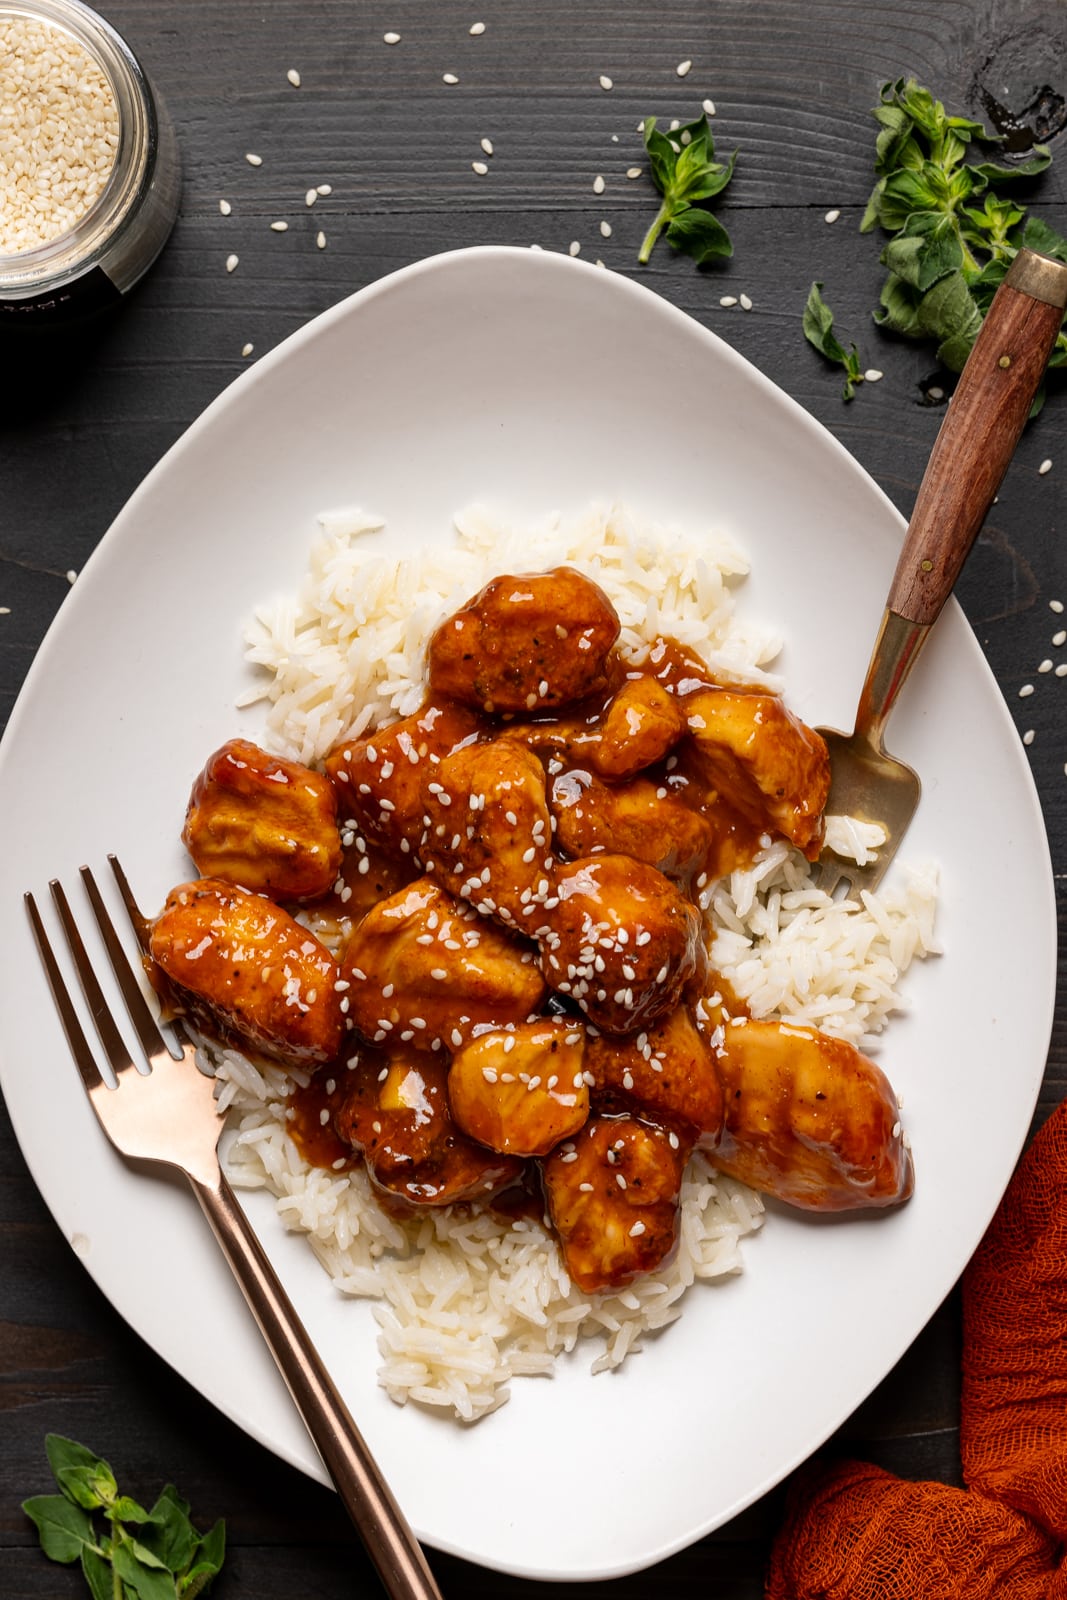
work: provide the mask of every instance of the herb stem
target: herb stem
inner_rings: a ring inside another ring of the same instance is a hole
[[[668,203],[665,200],[647,233],[643,242],[637,259],[640,265],[647,264],[654,245],[660,233],[671,217],[672,212]]]

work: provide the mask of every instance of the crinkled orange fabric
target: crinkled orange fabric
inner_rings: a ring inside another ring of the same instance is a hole
[[[789,1491],[785,1521],[772,1550],[765,1590],[767,1600],[1067,1600],[1067,1259],[1067,1100],[1041,1129],[1023,1158],[997,1214],[963,1279],[964,1349],[961,1406],[961,1451],[966,1491],[935,1482],[908,1482],[862,1463],[811,1464],[796,1476]]]

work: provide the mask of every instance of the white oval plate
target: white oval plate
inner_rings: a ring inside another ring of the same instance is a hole
[[[195,1204],[181,1184],[132,1172],[104,1142],[78,1084],[29,936],[21,894],[118,850],[146,907],[188,872],[178,838],[189,783],[210,750],[255,720],[232,709],[244,680],[239,631],[253,604],[298,582],[320,509],[357,502],[385,515],[396,547],[448,537],[451,512],[476,497],[520,518],[614,498],[694,535],[715,524],[734,533],[753,559],[742,605],[784,629],[783,671],[791,704],[808,720],[848,726],[901,537],[901,520],[869,478],[823,429],[718,338],[643,288],[565,257],[492,247],[435,257],[373,285],[307,326],[231,385],[150,474],[88,562],[35,661],[0,751],[0,1048],[3,1088],[26,1160],[57,1221],[110,1301],[154,1349],[221,1410],[272,1450],[319,1479],[323,1472]],[[996,685],[959,610],[950,604],[895,717],[890,744],[923,775],[924,793],[907,854],[943,865],[942,956],[907,977],[914,1010],[891,1027],[880,1059],[903,1096],[918,1169],[915,1199],[897,1214],[828,1224],[775,1212],[747,1247],[742,1277],[692,1293],[682,1319],[615,1375],[589,1376],[590,1352],[563,1363],[554,1379],[516,1381],[509,1405],[472,1428],[392,1404],[376,1384],[375,1330],[369,1307],[337,1297],[301,1239],[285,1235],[264,1196],[248,1202],[257,1228],[415,1528],[429,1544],[500,1570],[550,1579],[607,1577],[648,1566],[726,1521],[808,1456],[885,1375],[954,1283],[994,1211],[1026,1134],[1044,1066],[1053,1007],[1055,940],[1050,862],[1029,772]]]

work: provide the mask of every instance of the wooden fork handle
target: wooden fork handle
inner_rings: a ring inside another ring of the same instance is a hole
[[[1067,305],[1067,266],[1021,248],[997,292],[954,392],[924,475],[888,599],[888,609],[911,623],[929,627],[940,613],[1005,474],[1024,427]]]
[[[400,1509],[225,1178],[220,1173],[218,1186],[189,1179],[326,1467],[391,1600],[443,1600],[416,1538]]]

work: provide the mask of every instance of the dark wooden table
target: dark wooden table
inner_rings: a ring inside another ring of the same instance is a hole
[[[955,109],[985,117],[995,102],[1025,127],[1044,117],[1059,161],[1026,198],[1065,234],[1067,43],[1062,0],[802,0],[487,0],[483,9],[449,0],[109,0],[104,9],[141,55],[176,120],[186,173],[182,216],[161,261],[121,313],[76,350],[22,359],[0,349],[0,706],[6,718],[41,639],[76,573],[144,474],[237,372],[314,315],[384,273],[443,249],[486,243],[569,245],[645,282],[724,337],[829,427],[907,514],[943,412],[932,390],[952,387],[930,350],[882,336],[869,319],[881,281],[877,239],[856,230],[872,182],[873,106],[882,81],[913,73]],[[133,1491],[148,1495],[172,1477],[203,1519],[227,1516],[231,1553],[218,1595],[339,1597],[376,1590],[372,1574],[333,1495],[271,1458],[198,1397],[128,1330],[75,1262],[33,1185],[0,1106],[0,1592],[5,1596],[74,1596],[83,1580],[43,1559],[18,1503],[48,1486],[42,1439],[50,1429],[85,1440],[110,1458]],[[1067,684],[1038,664],[1066,660],[1049,602],[1067,598],[1067,393],[1061,390],[1025,438],[957,590],[1028,746],[1051,840],[1062,927],[1067,863]],[[952,1295],[900,1364],[827,1447],[874,1460],[904,1475],[958,1482],[959,1305]],[[735,241],[733,261],[706,271],[660,245],[646,270],[635,259],[656,202],[649,182],[623,176],[642,156],[636,124],[646,114],[690,120],[710,96],[719,150],[742,150],[723,214]],[[646,1574],[582,1588],[591,1595],[757,1597],[783,1490],[714,1535]],[[803,342],[800,317],[810,282],[823,279],[841,329],[885,377],[844,406],[837,375]],[[544,1588],[435,1556],[445,1595],[528,1596]],[[1062,959],[1057,1024],[1037,1121],[1067,1092],[1067,987]],[[484,136],[495,146],[485,176],[472,171]],[[751,296],[752,312],[719,307],[723,293]],[[309,213],[304,191],[323,182],[333,186]],[[996,839],[982,868],[996,875]]]

